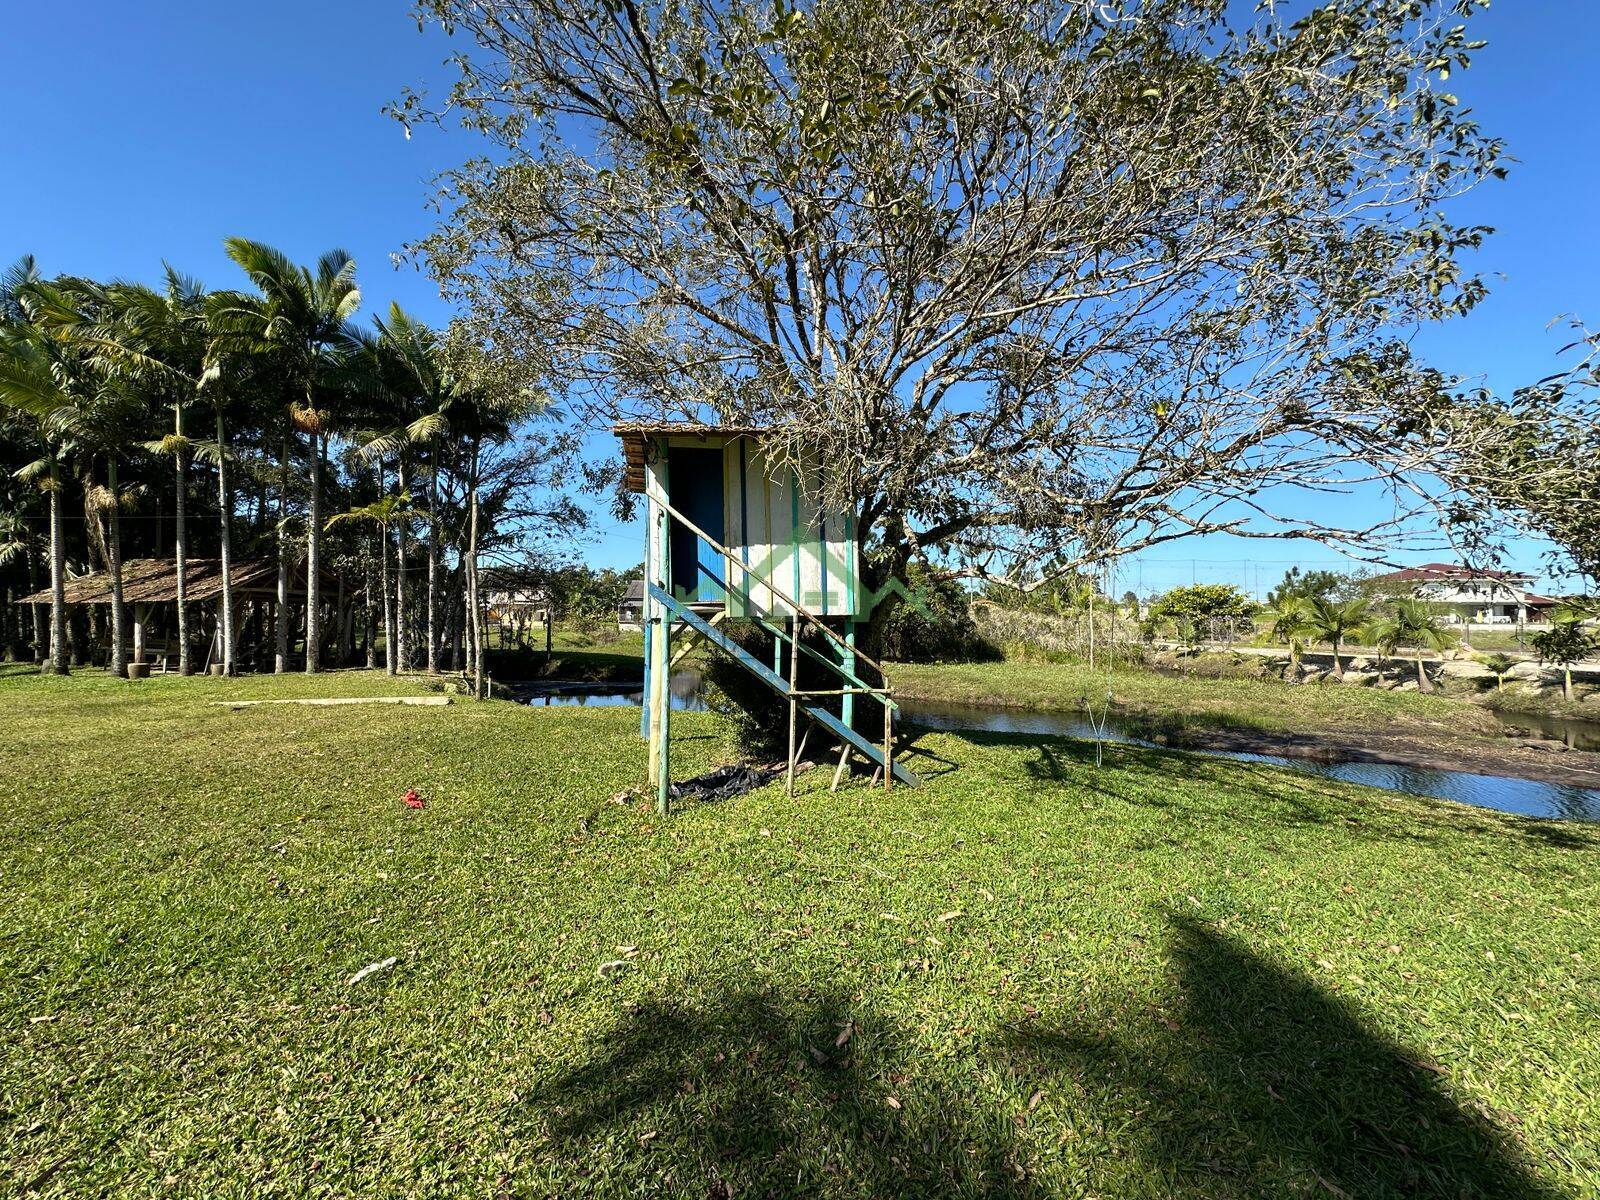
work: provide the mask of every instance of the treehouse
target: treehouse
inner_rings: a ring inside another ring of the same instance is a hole
[[[765,431],[756,427],[660,424],[614,426],[623,446],[627,488],[646,497],[645,596],[645,702],[641,728],[650,745],[651,778],[663,811],[669,795],[670,711],[667,685],[670,666],[702,641],[715,646],[785,699],[790,709],[789,785],[791,792],[798,751],[796,735],[801,719],[841,744],[835,787],[853,753],[874,764],[888,788],[894,777],[913,785],[918,778],[893,757],[893,698],[880,666],[855,649],[856,623],[870,613],[873,598],[861,584],[858,546],[851,513],[828,510],[821,500],[820,470],[796,467],[767,453]],[[749,621],[772,637],[771,665],[731,638],[723,627],[729,620]],[[884,708],[882,744],[855,729],[855,697],[864,695]],[[838,688],[800,690],[797,668],[801,655],[826,664]],[[861,678],[863,669],[882,681],[871,686]],[[808,628],[821,634],[806,641]]]

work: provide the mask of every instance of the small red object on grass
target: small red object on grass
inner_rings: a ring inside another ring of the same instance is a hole
[[[408,789],[403,798],[403,802],[408,808],[417,809],[421,809],[425,807],[425,800],[413,789]]]

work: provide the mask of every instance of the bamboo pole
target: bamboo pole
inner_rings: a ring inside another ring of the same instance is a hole
[[[840,758],[833,777],[829,792],[837,792],[840,783],[851,752],[851,746],[846,742],[841,748]]]
[[[884,709],[884,733],[883,764],[884,792],[888,793],[892,790],[893,770],[893,707],[885,702]]]

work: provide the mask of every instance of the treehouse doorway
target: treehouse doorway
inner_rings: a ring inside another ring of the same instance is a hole
[[[724,454],[722,448],[669,447],[667,476],[673,507],[717,543],[725,543]],[[674,595],[690,603],[726,603],[723,574],[727,568],[720,553],[706,540],[673,518],[670,529],[671,587]]]

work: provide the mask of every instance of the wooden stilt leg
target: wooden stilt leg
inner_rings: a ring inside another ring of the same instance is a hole
[[[787,795],[792,798],[794,794],[794,783],[796,759],[797,703],[793,694],[798,682],[798,658],[799,636],[798,621],[790,623],[789,722],[789,754],[787,776]]]
[[[835,771],[830,789],[831,793],[837,791],[850,756],[851,748],[847,743],[842,747],[838,764]]]

